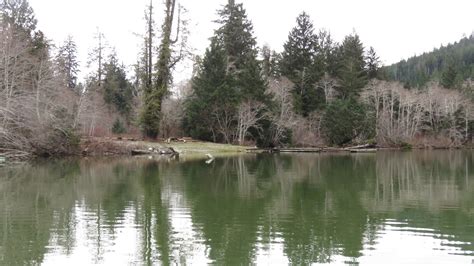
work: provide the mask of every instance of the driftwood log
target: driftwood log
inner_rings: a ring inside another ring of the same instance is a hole
[[[131,154],[132,156],[143,155],[151,155],[155,154],[164,155],[179,155],[179,153],[175,150],[173,148],[169,147],[170,148],[162,148],[158,149],[150,148],[147,150],[143,150],[139,149],[131,150]]]
[[[352,153],[374,153],[378,150],[375,148],[370,148],[368,149],[350,149],[348,150]]]

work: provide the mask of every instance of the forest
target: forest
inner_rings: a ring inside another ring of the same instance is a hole
[[[83,79],[79,77],[77,46],[73,37],[68,37],[62,44],[54,44],[38,27],[34,12],[27,0],[13,0],[1,2],[0,41],[0,154],[9,157],[49,156],[78,154],[80,142],[90,137],[139,136],[149,140],[158,140],[173,137],[191,137],[196,140],[264,147],[308,147],[341,146],[370,143],[383,147],[459,147],[472,145],[474,114],[472,96],[474,73],[474,36],[465,37],[454,44],[384,67],[374,48],[365,45],[355,31],[339,42],[333,39],[329,30],[317,28],[308,14],[303,11],[297,18],[280,53],[267,46],[258,47],[252,23],[243,5],[230,0],[217,11],[214,33],[204,54],[192,54],[185,8],[174,0],[166,0],[156,7],[152,1],[145,8],[144,30],[141,35],[142,48],[133,67],[123,65],[111,45],[107,45],[105,34],[97,30],[94,47],[89,54],[88,66],[94,70]],[[175,82],[173,76],[176,65],[185,60],[193,60],[192,76],[186,81]]]
[[[474,36],[463,37],[459,42],[456,42],[427,53],[407,59],[393,65],[384,68],[387,74],[386,79],[390,80],[401,81],[407,88],[420,87],[432,80],[436,80],[444,87],[449,89],[460,88],[466,80],[473,79],[474,75]]]

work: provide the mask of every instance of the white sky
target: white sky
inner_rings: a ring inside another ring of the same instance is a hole
[[[280,52],[291,28],[295,26],[295,19],[303,10],[310,14],[316,28],[324,28],[329,30],[338,43],[355,29],[366,47],[373,46],[385,64],[390,64],[405,58],[428,51],[443,44],[456,41],[474,31],[474,0],[389,0],[385,1],[375,0],[236,0],[243,3],[252,22],[259,45],[269,44],[271,48]],[[144,19],[144,10],[149,0],[29,0],[39,22],[38,26],[48,37],[58,44],[63,42],[67,35],[72,35],[78,45],[80,64],[84,75],[88,52],[94,43],[93,36],[98,26],[105,35],[110,45],[115,47],[120,60],[128,66],[136,62],[141,40],[134,33],[142,34],[145,30]],[[190,44],[197,54],[202,54],[209,43],[208,40],[216,26],[212,21],[217,18],[216,11],[228,0],[177,0],[189,10],[187,15],[191,22]],[[155,20],[161,24],[163,0],[153,0],[157,6]],[[187,78],[190,66],[181,66],[176,76],[176,81]]]

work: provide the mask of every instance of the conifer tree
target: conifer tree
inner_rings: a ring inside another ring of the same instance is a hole
[[[227,61],[224,48],[216,38],[212,38],[211,45],[207,49],[204,57],[199,66],[198,72],[192,81],[192,95],[185,101],[185,108],[184,129],[194,138],[211,141],[217,141],[217,132],[216,125],[213,113],[217,111],[217,107],[223,105],[235,98],[234,91],[230,89],[227,71]]]
[[[366,61],[367,75],[369,79],[373,79],[378,77],[380,67],[380,61],[379,57],[376,53],[373,47],[370,47],[367,53]]]
[[[104,100],[105,102],[114,106],[120,114],[124,115],[127,118],[129,118],[132,109],[133,97],[133,92],[132,85],[127,78],[125,68],[123,65],[119,65],[118,60],[114,52],[109,57],[108,61],[104,65],[104,69],[105,73],[103,83],[103,88]]]
[[[280,63],[281,74],[291,80],[295,85],[294,91],[295,107],[297,112],[306,116],[312,111],[319,107],[324,97],[319,97],[316,90],[315,83],[320,79],[323,74],[322,63],[321,59],[317,59],[317,56],[320,51],[318,44],[318,38],[314,31],[314,27],[309,15],[304,12],[297,17],[297,25],[290,31],[287,42],[284,45],[284,49]]]
[[[357,34],[346,36],[341,47],[340,54],[340,62],[341,64],[339,68],[338,75],[340,86],[337,88],[342,99],[347,99],[357,97],[360,91],[367,83],[367,73],[365,67],[366,64],[364,58],[364,48]]]
[[[221,25],[215,32],[216,39],[223,45],[226,56],[227,74],[230,75],[233,82],[232,86],[237,93],[238,101],[244,98],[249,98],[259,101],[265,101],[265,83],[261,75],[260,64],[257,59],[258,51],[256,45],[256,40],[253,34],[253,26],[251,22],[247,17],[246,12],[242,4],[235,4],[234,0],[229,0],[228,4],[222,10],[218,10],[219,18],[216,22]]]
[[[454,88],[456,84],[456,80],[457,74],[455,67],[454,68],[453,64],[449,64],[445,71],[443,73],[441,77],[441,82],[440,82],[443,87],[450,89]]]
[[[97,45],[90,51],[88,61],[88,66],[90,67],[94,64],[97,70],[96,71],[95,77],[97,86],[100,87],[102,84],[103,77],[104,71],[104,58],[106,58],[106,49],[107,47],[105,39],[105,36],[98,28],[97,31],[94,37],[94,38],[97,42]]]
[[[280,58],[280,55],[271,49],[266,45],[262,47],[261,55],[263,59],[262,62],[262,77],[266,80],[267,80],[272,77],[278,77],[280,73],[279,74],[279,69],[278,62]]]
[[[202,61],[197,74],[193,81],[193,96],[187,101],[185,125],[187,131],[193,136],[208,139],[231,142],[236,125],[238,106],[245,101],[251,100],[263,103],[268,101],[265,93],[266,85],[262,75],[261,63],[257,59],[258,51],[256,47],[256,41],[253,35],[253,27],[247,16],[242,4],[235,4],[234,0],[229,0],[228,4],[218,11],[219,19],[215,21],[220,25],[211,41],[211,45]],[[201,123],[203,117],[209,121],[205,124]],[[253,135],[257,138],[259,134],[254,131]]]
[[[79,64],[77,60],[77,47],[75,42],[72,37],[73,36],[68,36],[66,40],[63,45],[59,47],[58,55],[56,59],[60,69],[60,73],[64,78],[64,84],[69,88],[74,89],[77,84],[77,77]]]
[[[36,30],[37,22],[34,12],[27,0],[11,0],[5,1],[5,0],[0,2],[1,19],[10,26],[14,27],[15,31],[25,34],[30,37],[34,36]]]

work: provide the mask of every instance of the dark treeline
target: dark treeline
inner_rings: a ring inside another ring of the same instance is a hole
[[[408,87],[417,87],[425,85],[429,80],[437,80],[446,88],[455,88],[460,86],[466,79],[474,79],[474,34],[469,37],[463,37],[460,41],[453,44],[449,44],[440,48],[427,53],[407,59],[387,67],[384,69],[388,79],[400,81]]]

